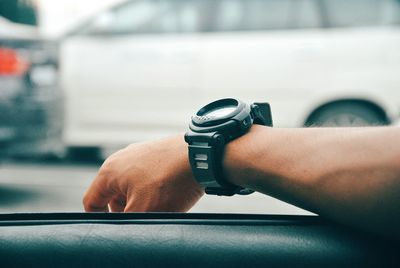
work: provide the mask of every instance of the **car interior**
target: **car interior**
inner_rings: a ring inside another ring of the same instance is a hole
[[[48,213],[34,214],[0,214],[0,258],[2,267],[246,267],[398,267],[400,257],[398,253],[399,245],[397,241],[353,230],[330,222],[318,216],[211,214],[181,213]]]

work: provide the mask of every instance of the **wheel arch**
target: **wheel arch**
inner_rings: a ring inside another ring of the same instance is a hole
[[[375,112],[382,120],[385,124],[390,124],[391,122],[390,118],[384,108],[380,105],[373,101],[364,99],[352,98],[347,98],[343,99],[338,99],[323,103],[310,112],[303,123],[304,126],[309,126],[312,124],[313,120],[319,113],[325,109],[332,107],[339,104],[345,104],[352,103],[352,104],[356,103],[363,106],[367,107]]]

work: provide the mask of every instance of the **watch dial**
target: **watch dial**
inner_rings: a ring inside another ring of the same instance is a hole
[[[207,116],[214,117],[218,118],[223,117],[233,112],[237,107],[232,105],[231,106],[227,106],[215,109],[208,112],[203,115]]]

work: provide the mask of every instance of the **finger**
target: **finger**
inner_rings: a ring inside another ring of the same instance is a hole
[[[108,205],[109,201],[113,198],[114,192],[109,188],[102,185],[100,177],[97,177],[89,188],[84,197],[83,202],[84,208],[86,212],[109,212]]]
[[[126,204],[126,197],[122,196],[120,196],[120,197],[112,199],[109,204],[109,209],[110,207],[111,212],[123,212],[125,208]]]
[[[124,209],[124,212],[153,212],[160,211],[158,212],[164,211],[163,209],[158,207],[160,203],[161,202],[155,201],[159,198],[155,197],[153,198],[146,194],[141,194],[136,192],[135,194],[130,194],[128,197],[126,205]]]
[[[146,211],[145,206],[141,206],[144,205],[139,202],[136,201],[138,201],[135,197],[131,196],[127,201],[127,203],[124,209],[124,212],[147,212],[147,209]]]

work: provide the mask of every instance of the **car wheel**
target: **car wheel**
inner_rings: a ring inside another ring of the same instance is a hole
[[[320,110],[316,112],[307,120],[306,125],[309,126],[334,127],[355,127],[364,126],[379,125],[383,125],[387,124],[387,120],[374,109],[373,108],[361,103],[357,103],[341,103],[329,105],[320,109]]]

